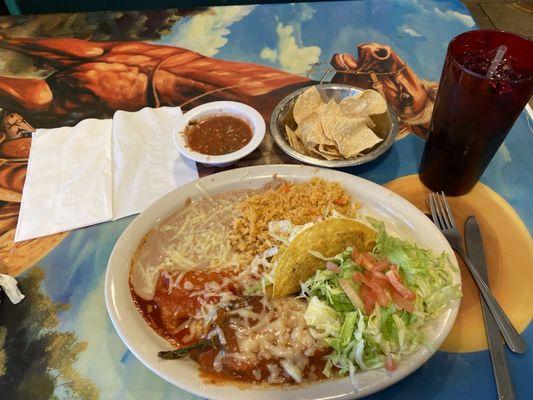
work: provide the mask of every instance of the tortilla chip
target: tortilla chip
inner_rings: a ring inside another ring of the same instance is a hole
[[[323,158],[327,159],[328,160],[338,160],[344,158],[339,152],[336,146],[319,144],[316,148],[312,150],[315,154],[319,155]]]
[[[361,96],[363,92],[362,92],[355,95],[344,98],[339,104],[340,111],[346,116],[355,117],[365,117],[369,115],[366,111],[367,105],[365,101],[361,101]]]
[[[338,121],[333,132],[334,138],[338,146],[339,151],[344,157],[348,158],[353,157],[359,154],[364,150],[368,149],[374,146],[383,140],[365,125],[365,118],[350,118],[344,117]]]
[[[334,100],[330,100],[319,113],[321,123],[324,133],[329,139],[333,140],[332,133],[336,122],[343,114],[339,106]]]
[[[308,148],[313,147],[320,144],[335,145],[335,141],[327,137],[324,133],[318,112],[313,112],[304,119],[298,126],[297,131],[305,147]]]
[[[373,130],[376,126],[376,125],[373,120],[370,116],[366,116],[368,117],[365,117],[365,123],[367,127]]]
[[[387,112],[387,103],[384,97],[377,91],[369,89],[371,90],[365,90],[361,95],[361,100],[365,100],[367,104],[367,111],[368,115],[374,115],[383,114]]]
[[[370,89],[364,91],[357,95],[348,97],[344,99],[340,102],[339,106],[345,115],[353,117],[365,117],[370,115],[381,114],[385,113],[387,110],[387,105],[386,101],[380,93],[374,90]]]
[[[338,108],[341,112],[340,115],[347,116],[355,118],[365,118],[365,122],[367,126],[371,129],[375,128],[376,125],[369,115],[368,110],[369,105],[367,101],[364,96],[361,96],[363,92],[362,93],[352,96],[346,98],[339,104]]]
[[[309,148],[310,154],[308,155],[314,156],[312,157],[318,156],[318,158],[329,160],[338,160],[343,158],[342,155],[332,155],[324,152],[320,149],[321,145],[318,146],[318,148]]]
[[[342,155],[340,154],[338,149],[336,145],[322,145],[322,144],[318,146],[318,150],[322,153],[329,154],[327,155],[342,157]]]
[[[319,107],[323,102],[321,97],[316,87],[313,86],[306,90],[297,98],[293,108],[293,115],[295,122],[299,125],[305,118]]]
[[[305,154],[307,153],[305,148],[296,132],[292,130],[289,126],[286,126],[285,128],[290,147],[300,153]]]
[[[309,254],[309,250],[318,252],[327,257],[331,257],[343,251],[348,247],[354,247],[361,251],[372,251],[376,235],[374,230],[355,220],[339,218],[333,218],[318,223],[298,234],[284,251],[275,256],[277,260],[272,291],[272,297],[276,298],[286,296],[300,291],[300,284],[308,279],[319,269],[324,267],[325,262]]]

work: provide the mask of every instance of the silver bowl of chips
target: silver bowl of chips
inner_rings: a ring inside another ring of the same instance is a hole
[[[390,108],[381,94],[374,90],[363,90],[349,85],[339,84],[318,84],[297,90],[283,99],[274,109],[270,123],[270,129],[276,143],[285,153],[298,160],[308,164],[326,167],[344,167],[358,165],[374,160],[391,147],[398,133],[398,120],[395,113]]]

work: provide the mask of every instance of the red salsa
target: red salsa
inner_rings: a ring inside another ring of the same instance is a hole
[[[185,136],[188,147],[192,150],[207,155],[222,155],[232,153],[239,150],[248,144],[252,137],[252,128],[245,120],[238,117],[227,115],[215,115],[206,117],[202,119],[190,121],[185,131]]]

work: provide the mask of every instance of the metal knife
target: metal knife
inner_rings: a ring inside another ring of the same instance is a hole
[[[498,329],[498,327],[484,299],[480,296],[481,305],[487,339],[498,396],[499,400],[506,400],[515,399],[515,395],[510,373],[507,362],[503,340]],[[475,216],[471,215],[466,220],[464,234],[468,255],[473,264],[477,266],[480,274],[488,285],[488,276],[487,267],[480,230]]]

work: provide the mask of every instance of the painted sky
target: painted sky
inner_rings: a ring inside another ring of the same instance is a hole
[[[227,59],[254,62],[271,66],[295,73],[305,73],[313,63],[320,62],[327,66],[332,55],[337,52],[354,52],[356,45],[370,41],[391,45],[422,78],[438,80],[447,44],[451,38],[459,33],[474,28],[474,22],[462,4],[448,1],[426,1],[384,0],[380,1],[333,2],[274,5],[265,7],[249,6],[239,6],[214,9],[211,13],[184,18],[175,25],[171,34],[164,36],[160,42],[185,47],[209,56]]]
[[[295,73],[305,73],[311,64],[319,62],[326,66],[334,52],[354,52],[356,44],[373,41],[391,45],[421,78],[438,80],[447,44],[452,37],[475,26],[473,21],[460,1],[375,0],[370,1],[315,3],[290,5],[250,6],[219,8],[181,20],[160,42],[190,48],[203,54],[220,58],[261,63]],[[112,223],[103,224],[74,232],[39,265],[47,271],[43,289],[54,301],[70,303],[72,307],[60,316],[60,329],[76,331],[79,339],[89,341],[88,351],[82,354],[77,366],[80,372],[94,381],[101,391],[101,399],[188,399],[193,397],[164,382],[149,371],[127,351],[116,334],[105,311],[103,285],[106,264],[115,241],[132,218]],[[486,352],[461,356],[462,363],[455,363],[457,369],[439,374],[438,365],[454,355],[440,354],[398,386],[387,391],[377,397],[413,398],[413,394],[432,396],[438,389],[442,398],[470,396],[484,398],[494,393],[492,388],[471,385],[490,372]],[[521,143],[529,138],[526,118],[520,119],[483,179],[514,205],[529,227],[533,229],[533,211],[526,208],[527,182],[533,182],[532,168],[521,168],[532,164],[520,150]],[[370,164],[347,171],[382,184],[396,177],[416,172],[423,145],[422,139],[411,136],[395,144],[386,156]],[[472,362],[480,365],[476,377],[469,375]],[[520,181],[510,184],[504,178],[512,173]],[[455,381],[453,387],[444,385],[447,378]],[[424,392],[413,390],[414,385]]]

